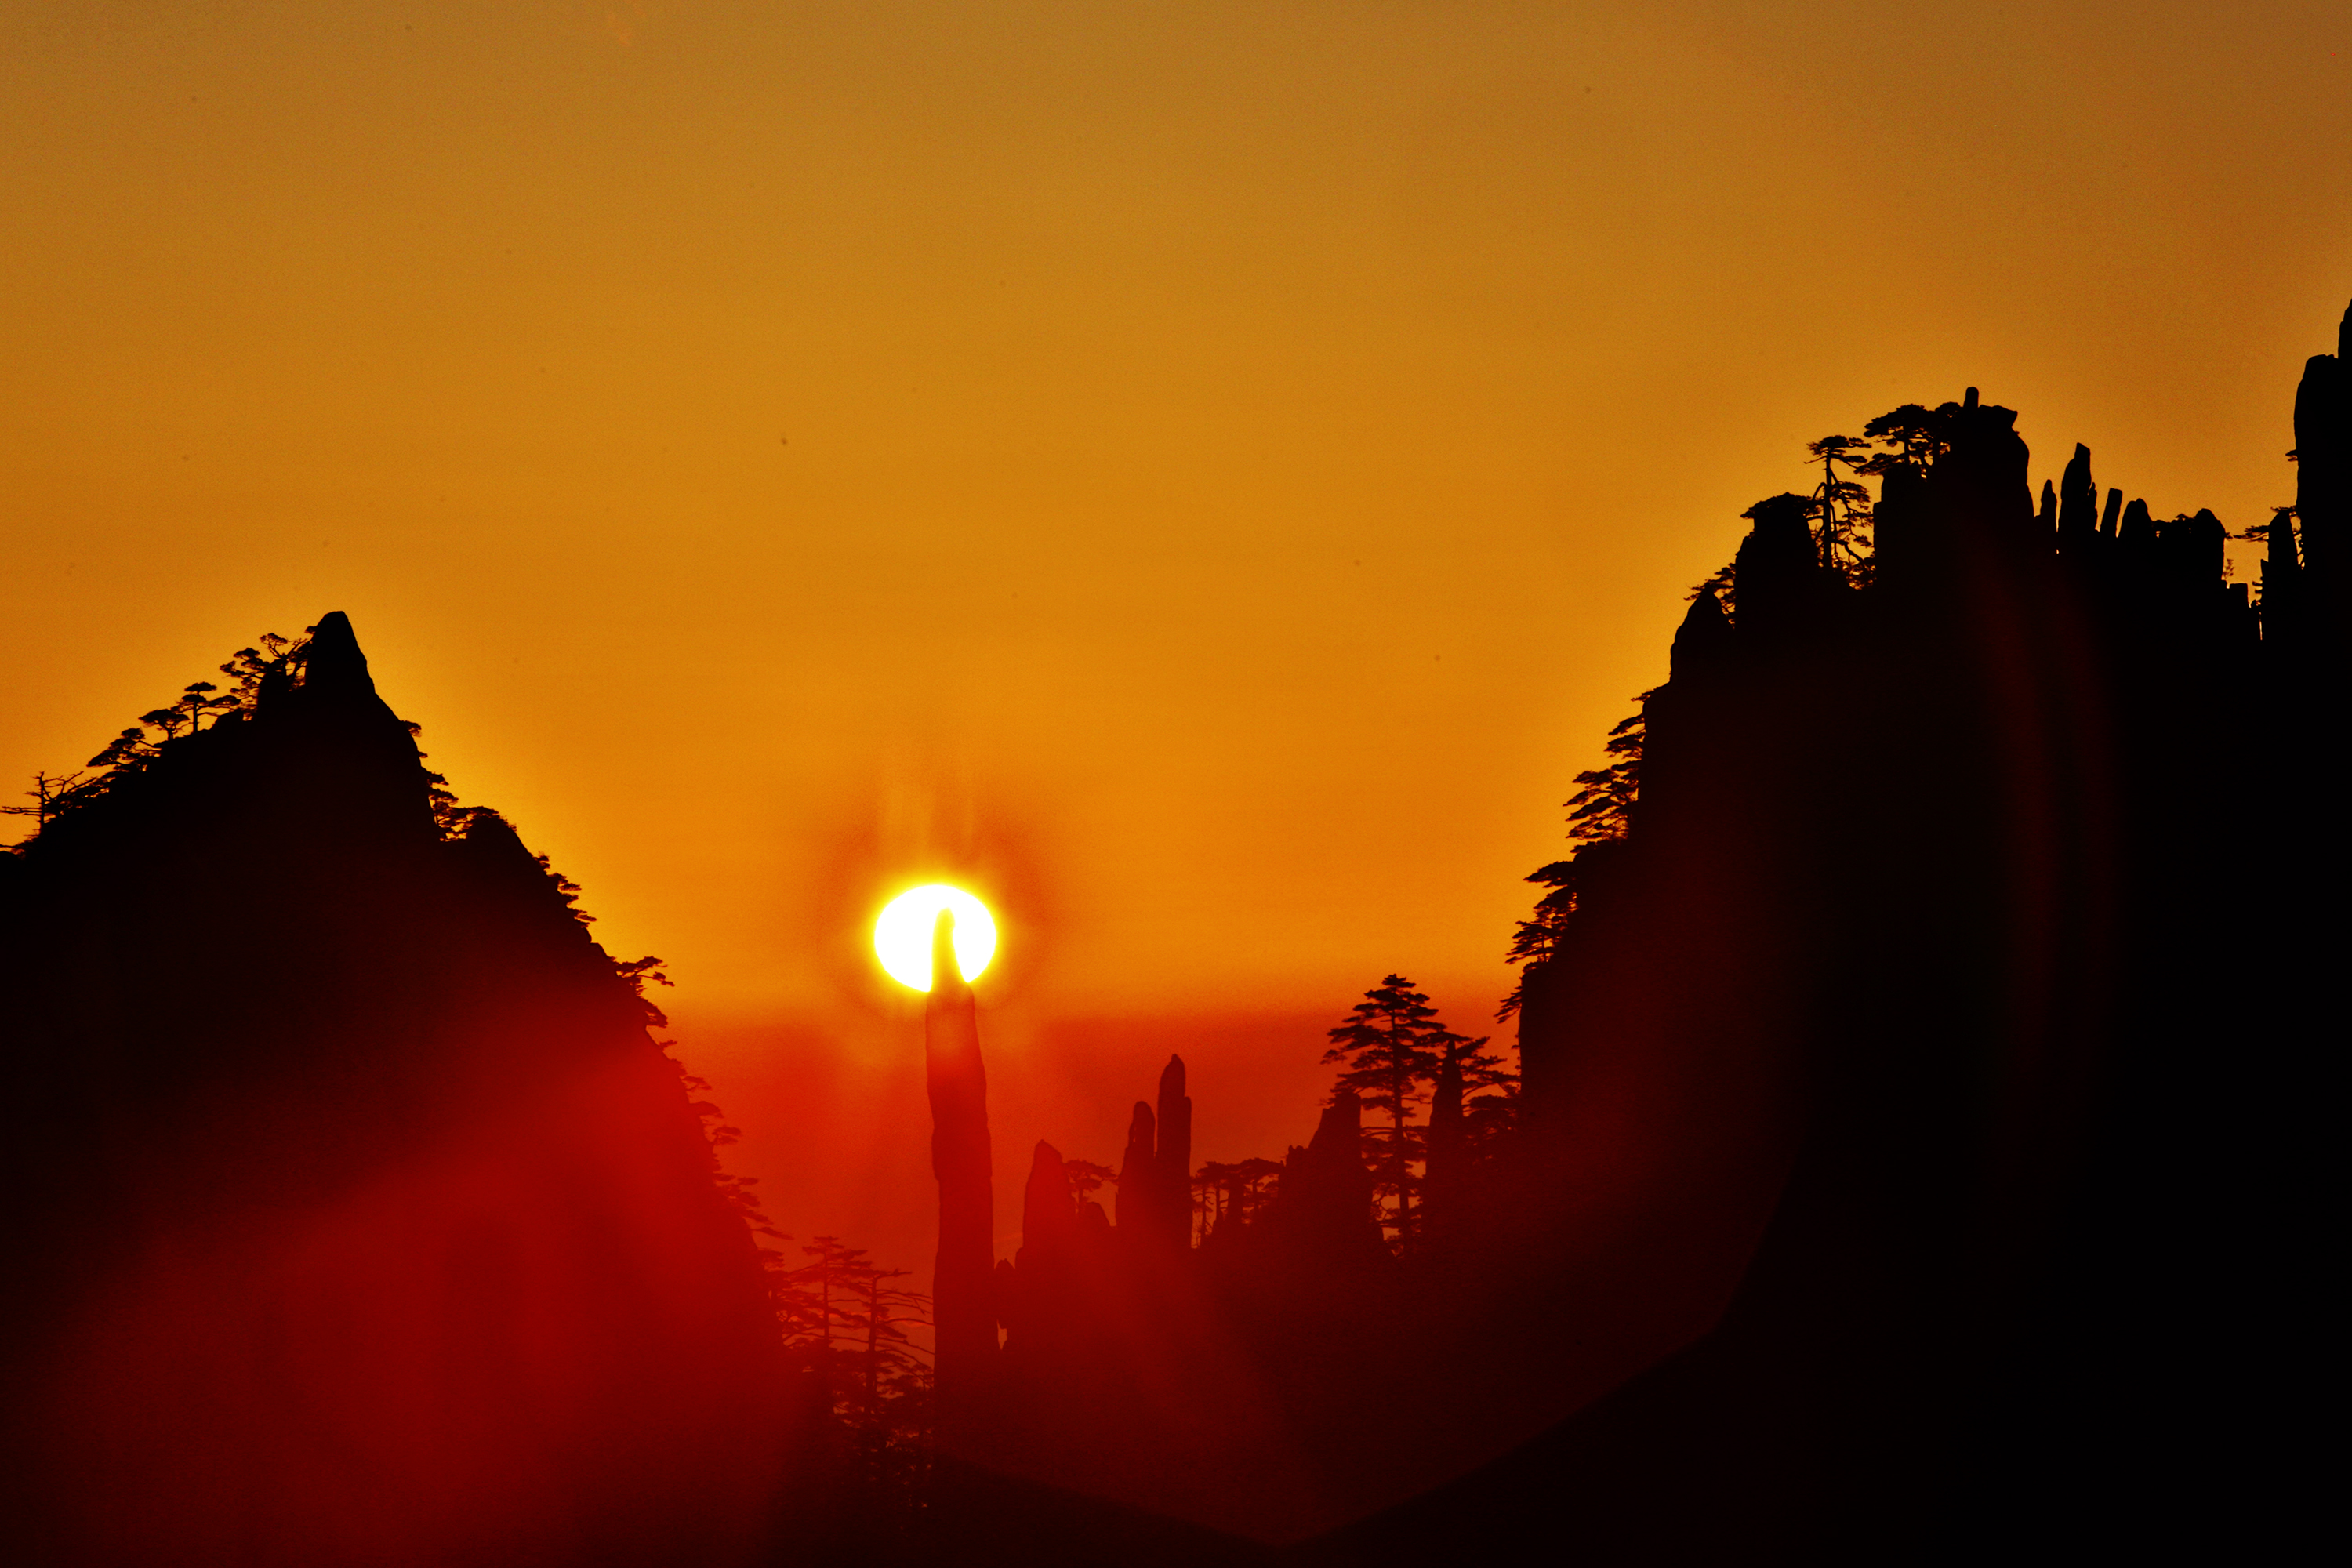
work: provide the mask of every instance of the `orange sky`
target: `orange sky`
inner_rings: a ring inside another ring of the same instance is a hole
[[[1972,383],[2021,411],[2040,480],[2087,440],[2102,483],[2242,526],[2288,498],[2291,390],[2352,294],[2352,13],[2341,5],[1945,5],[1906,32],[1885,5],[1385,3],[206,4],[102,2],[0,11],[0,435],[7,470],[0,774],[69,765],[257,633],[350,611],[392,700],[467,801],[496,805],[584,887],[608,946],[670,958],[685,1054],[712,1071],[785,1220],[906,1253],[918,1221],[869,1192],[908,1157],[910,1016],[892,1014],[857,946],[876,900],[905,875],[961,868],[1002,907],[1006,956],[985,993],[1007,1184],[1041,1132],[1102,1161],[1169,1043],[1194,1039],[1203,1158],[1270,1153],[1310,1131],[1321,1021],[1399,967],[1465,1026],[1492,1008],[1526,870],[1556,855],[1569,782],[1664,663],[1685,590],[1730,554],[1747,503],[1803,481],[1801,442]]]

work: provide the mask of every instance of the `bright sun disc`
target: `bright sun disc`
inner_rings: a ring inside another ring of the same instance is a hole
[[[991,961],[997,942],[993,919],[978,899],[961,889],[942,884],[929,884],[903,892],[884,908],[875,925],[874,939],[877,954],[884,969],[899,983],[919,992],[930,991],[932,981],[932,937],[936,915],[943,908],[955,915],[952,940],[958,967],[966,982],[976,979]]]

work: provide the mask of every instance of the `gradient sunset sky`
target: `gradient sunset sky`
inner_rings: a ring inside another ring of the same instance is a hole
[[[0,435],[6,458],[0,776],[68,768],[256,636],[349,611],[389,699],[467,803],[495,805],[579,882],[612,950],[669,958],[682,1055],[714,1079],[786,1228],[835,1231],[926,1268],[919,1034],[863,946],[874,909],[911,879],[957,876],[998,907],[1004,957],[984,984],[1005,1227],[1034,1137],[1104,1162],[1171,1047],[1193,1061],[1202,1159],[1279,1153],[1312,1129],[1322,1028],[1390,969],[1413,975],[1460,1028],[1486,1026],[1529,870],[1561,852],[1561,803],[1634,694],[1658,682],[1686,590],[1729,557],[1755,499],[1807,484],[1803,442],[1969,386],[2019,410],[2039,486],[2084,440],[2100,483],[2243,528],[2292,497],[2292,388],[2352,293],[2352,8],[2311,5],[1168,3],[122,4],[0,7]]]

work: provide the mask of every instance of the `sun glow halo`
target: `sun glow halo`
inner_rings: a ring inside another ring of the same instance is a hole
[[[937,913],[944,908],[954,915],[952,942],[959,970],[968,983],[983,973],[993,954],[997,942],[994,921],[985,906],[973,895],[946,884],[927,884],[899,894],[882,910],[874,928],[875,950],[883,968],[898,982],[916,991],[929,992],[932,982],[932,934]]]

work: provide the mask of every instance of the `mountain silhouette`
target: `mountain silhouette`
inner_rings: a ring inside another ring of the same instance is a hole
[[[761,1271],[745,1226],[714,1184],[711,1152],[628,973],[593,942],[563,885],[492,812],[449,813],[406,725],[379,699],[349,623],[336,613],[263,676],[248,705],[152,747],[0,861],[0,920],[17,959],[4,1031],[5,1285],[15,1562],[349,1563],[725,1561],[764,1530],[784,1443],[785,1381]]]
[[[2187,1549],[2216,1562],[2283,1557],[2315,1494],[2293,1394],[2319,1341],[2315,1251],[2330,1168],[2320,1042],[2334,1033],[2327,905],[2344,873],[2337,730],[2345,706],[2342,541],[2352,529],[2352,406],[2340,345],[2308,363],[2295,404],[2298,501],[2266,523],[2259,596],[2225,575],[2226,527],[2208,510],[2169,518],[2096,487],[2084,447],[2036,501],[2016,414],[1978,397],[1901,408],[1812,448],[1880,479],[1759,501],[1732,563],[1693,594],[1670,666],[1573,805],[1574,856],[1532,878],[1552,889],[1521,947],[1517,1123],[1474,1174],[1429,1163],[1444,1221],[1379,1241],[1373,1171],[1405,1184],[1342,1086],[1311,1143],[1280,1163],[1277,1196],[1188,1252],[1167,1252],[1150,1105],[1137,1104],[1114,1231],[1077,1234],[1049,1145],[1029,1184],[1023,1252],[1005,1276],[1012,1339],[1003,1423],[973,1461],[1262,1537],[1428,1490],[1279,1555],[1329,1565],[1525,1558],[1670,1564],[2105,1560]],[[1462,1085],[1432,1057],[1427,1152],[1459,1149]],[[1580,1411],[1505,1458],[1496,1453],[1576,1404]]]

